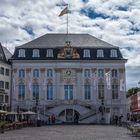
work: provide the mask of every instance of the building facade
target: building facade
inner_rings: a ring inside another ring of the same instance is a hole
[[[125,119],[126,113],[125,78],[125,67],[126,59],[123,58],[119,48],[96,38],[88,34],[47,34],[43,36],[23,45],[16,48],[13,56],[11,60],[12,64],[13,73],[12,74],[13,78],[12,87],[12,106],[13,110],[17,110],[17,106],[21,111],[27,110],[38,111],[40,116],[45,119],[45,115],[52,114],[56,116],[58,121],[63,122],[73,122],[76,113],[79,117],[79,122],[84,123],[100,123],[102,120],[106,123],[110,123],[114,115],[123,115]]]
[[[10,110],[10,105],[11,91],[10,93],[11,89],[11,65],[9,61],[8,60],[12,55],[4,46],[3,48],[1,44],[0,44],[0,110]]]
[[[135,119],[140,120],[140,92],[138,92],[134,93],[134,94],[127,98],[128,106],[128,115],[129,119],[132,119],[137,118]]]

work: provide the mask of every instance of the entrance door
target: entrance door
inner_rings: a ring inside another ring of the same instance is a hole
[[[65,99],[66,100],[72,100],[73,98],[73,85],[64,85]]]
[[[71,109],[66,109],[66,122],[73,122],[73,110]]]

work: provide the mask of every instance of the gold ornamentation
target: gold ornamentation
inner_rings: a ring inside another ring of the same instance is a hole
[[[63,49],[61,49],[57,55],[58,58],[80,58],[80,56],[76,49],[72,48],[71,43],[72,42],[68,41],[67,40],[66,45]]]

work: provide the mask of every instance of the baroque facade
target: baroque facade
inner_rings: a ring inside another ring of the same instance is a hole
[[[59,122],[73,122],[76,113],[79,117],[79,122],[84,123],[100,123],[102,120],[106,123],[110,123],[114,115],[123,115],[125,119],[127,110],[126,107],[125,82],[125,64],[127,60],[123,58],[119,48],[108,43],[98,39],[88,34],[47,34],[43,36],[16,48],[14,54],[11,59],[13,72],[12,75],[13,79],[12,86],[12,108],[15,112],[18,108],[23,111],[28,110],[37,111],[42,119],[46,119],[46,115],[50,114],[54,114]]]
[[[0,44],[0,110],[10,110],[10,105],[11,91],[10,93],[11,89],[11,65],[9,61],[8,60],[10,57],[11,59],[12,54],[4,47]]]

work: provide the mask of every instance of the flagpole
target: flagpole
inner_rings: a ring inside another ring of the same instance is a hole
[[[68,16],[69,8],[67,3],[67,11],[68,9],[67,16],[67,20],[66,18],[67,22],[66,26],[68,26],[66,28],[67,30],[67,42],[68,40],[68,28],[69,23],[68,25],[69,17]]]

